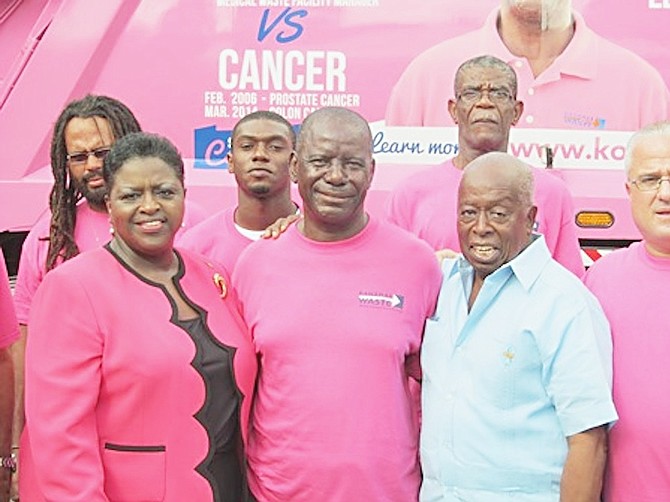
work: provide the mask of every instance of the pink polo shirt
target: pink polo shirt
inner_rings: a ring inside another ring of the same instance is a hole
[[[19,324],[27,324],[31,305],[33,297],[46,272],[46,260],[48,252],[48,241],[51,213],[46,210],[32,228],[23,244],[14,296],[14,303]],[[98,212],[93,210],[87,202],[83,201],[77,205],[76,220],[74,235],[75,241],[82,252],[102,246],[111,239],[109,216],[106,212]],[[199,205],[188,202],[186,206],[183,227],[178,234],[205,219],[207,213]]]
[[[235,206],[216,213],[185,232],[178,239],[179,246],[196,252],[224,265],[227,271],[232,272],[239,256],[246,247],[253,241],[240,233],[235,226],[234,218]]]
[[[526,59],[513,55],[503,43],[496,28],[498,9],[488,16],[483,28],[443,42],[430,48],[415,58],[406,69],[393,89],[386,111],[386,124],[392,126],[437,126],[454,125],[447,109],[447,100],[453,97],[453,86],[455,73],[460,64],[473,57],[486,54],[495,56],[508,63],[515,69],[518,77],[518,98],[524,102],[525,108],[518,127],[572,129],[597,129],[631,131],[655,121],[666,119],[670,116],[670,94],[664,81],[656,69],[634,53],[610,42],[592,31],[579,13],[573,12],[576,33],[567,48],[548,68],[535,78]]]
[[[391,194],[387,202],[386,216],[389,221],[414,234],[426,242],[435,250],[445,249],[460,250],[457,232],[457,202],[458,188],[463,171],[455,167],[452,159],[443,164],[426,169],[411,176],[396,188]],[[536,231],[544,235],[547,245],[554,258],[565,267],[580,278],[584,272],[574,221],[574,210],[572,198],[565,184],[557,177],[544,170],[534,168],[534,202],[538,209],[536,220]]]
[[[668,356],[670,352],[670,311],[665,303],[670,296],[670,260],[651,256],[642,243],[634,243],[629,248],[618,250],[596,261],[586,274],[585,283],[598,299],[611,325],[613,349],[613,396],[619,420],[609,433],[608,458],[604,499],[608,502],[667,502],[670,498],[670,429],[666,424],[670,413],[670,373],[668,369]]]
[[[11,293],[8,282],[8,276],[4,257],[0,249],[0,349],[7,347],[16,340],[19,336],[18,324],[15,312]]]

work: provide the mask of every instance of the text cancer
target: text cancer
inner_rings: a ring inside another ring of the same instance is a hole
[[[314,92],[327,91],[346,92],[346,76],[345,71],[347,62],[345,53],[335,51],[309,51],[303,52],[292,50],[287,52],[279,50],[275,51],[265,50],[259,52],[249,49],[239,53],[233,49],[223,49],[219,56],[219,83],[222,88],[228,90],[267,90],[310,91]]]

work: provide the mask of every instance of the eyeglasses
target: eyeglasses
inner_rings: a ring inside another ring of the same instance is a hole
[[[640,191],[655,191],[659,190],[662,182],[667,180],[670,184],[670,176],[643,175],[639,177],[634,180],[630,180],[630,183],[635,185]]]
[[[104,160],[112,148],[106,146],[106,147],[102,147],[92,151],[79,152],[71,154],[67,154],[66,157],[67,161],[72,165],[82,164],[88,161],[89,156],[93,155],[96,159],[100,160]]]
[[[512,99],[512,94],[506,88],[491,88],[487,89],[477,88],[469,88],[457,95],[457,99],[459,99],[466,103],[475,103],[480,101],[485,93],[490,101],[497,103],[504,103]]]

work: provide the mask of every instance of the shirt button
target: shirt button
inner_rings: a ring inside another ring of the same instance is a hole
[[[534,92],[534,88],[529,88],[528,91],[528,95],[533,96],[535,91]]]
[[[522,68],[523,64],[523,62],[519,60],[517,60],[514,62],[514,66],[519,69]]]
[[[528,124],[532,124],[534,121],[534,117],[531,115],[527,115],[525,119]]]

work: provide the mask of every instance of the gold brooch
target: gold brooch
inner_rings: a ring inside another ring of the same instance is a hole
[[[215,284],[220,291],[220,296],[221,298],[225,298],[227,294],[227,286],[224,277],[218,273],[215,273],[213,277],[214,284]]]
[[[512,360],[514,359],[515,355],[514,349],[510,347],[505,350],[502,355],[505,359],[505,364],[507,365],[511,364]]]

